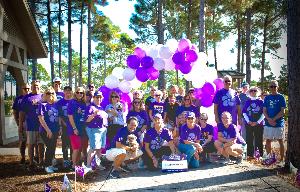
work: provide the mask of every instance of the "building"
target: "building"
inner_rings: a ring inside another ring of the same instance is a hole
[[[222,78],[226,75],[228,75],[232,77],[232,87],[233,85],[235,89],[236,88],[240,87],[241,83],[245,78],[245,76],[246,74],[233,70],[218,70],[217,72],[218,78]]]
[[[21,94],[21,89],[18,87],[27,82],[27,74],[28,68],[27,59],[47,58],[47,48],[37,25],[34,19],[29,6],[27,0],[0,0],[0,76],[0,144],[6,144],[18,140],[18,131],[17,126],[13,119],[12,115],[5,114],[4,85],[5,73],[6,75],[8,71],[15,80],[18,94]]]

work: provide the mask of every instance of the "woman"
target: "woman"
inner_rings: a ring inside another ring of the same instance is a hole
[[[163,155],[170,155],[171,153],[175,154],[175,147],[173,142],[173,138],[171,133],[168,129],[164,128],[164,125],[162,117],[160,114],[155,114],[153,118],[154,122],[154,127],[148,130],[145,135],[144,141],[145,147],[145,152],[143,156],[142,156],[144,164],[145,164],[150,171],[155,170],[160,167],[159,166],[159,162],[160,164],[162,159],[161,159]],[[168,146],[163,146],[164,142],[168,142]]]
[[[39,104],[38,114],[38,118],[41,125],[40,128],[40,134],[43,141],[46,146],[45,161],[45,171],[48,173],[52,173],[58,169],[52,166],[52,158],[53,160],[55,156],[56,142],[60,131],[63,131],[59,129],[58,106],[56,103],[56,97],[55,90],[51,87],[50,87],[44,92],[43,97],[44,102]]]
[[[137,133],[136,129],[138,125],[138,119],[135,117],[129,117],[127,123],[127,127],[124,127],[119,130],[112,143],[112,148],[107,151],[106,153],[106,157],[109,161],[113,161],[113,169],[111,173],[110,172],[110,177],[115,178],[120,178],[120,171],[128,172],[132,171],[126,166],[125,161],[130,162],[137,160],[143,153],[139,148],[138,150],[137,146],[129,146],[127,139],[129,135],[135,135],[137,138]],[[133,151],[137,152],[135,157],[130,157],[128,156],[128,152],[132,152]]]
[[[70,138],[71,144],[73,150],[72,157],[73,164],[73,168],[77,165],[79,165],[81,154],[82,149],[87,147],[88,140],[84,137],[83,132],[84,132],[85,122],[84,117],[86,105],[85,100],[85,91],[83,87],[78,87],[75,91],[75,93],[73,99],[69,103],[67,110],[68,115],[67,128],[68,134]]]
[[[175,132],[176,122],[176,112],[179,106],[179,105],[176,101],[176,100],[175,96],[169,96],[166,102],[165,101],[166,111],[166,115],[164,121],[167,125],[167,126],[173,134]]]
[[[236,127],[237,126],[232,123],[232,117],[230,113],[226,111],[221,114],[221,118],[222,122],[217,124],[218,128],[218,139],[219,140],[215,141],[215,146],[219,154],[221,154],[225,157],[225,161],[222,163],[226,164],[230,162],[229,156],[233,156],[237,158],[236,164],[237,163],[241,163],[242,161],[242,155],[243,151],[242,146],[243,141],[241,139],[239,135],[239,133]]]
[[[157,90],[154,95],[156,101],[151,104],[149,112],[149,117],[152,122],[154,121],[154,115],[158,113],[159,114],[165,119],[166,114],[165,111],[165,104],[162,100],[163,95],[162,91],[158,90]]]
[[[186,120],[187,123],[181,127],[180,140],[180,142],[178,146],[179,151],[187,155],[187,160],[189,167],[194,168],[198,168],[199,166],[199,155],[203,150],[200,144],[201,133],[201,129],[199,125],[195,124],[195,122],[196,118],[194,113],[189,111],[186,115],[187,121]]]
[[[103,99],[103,97],[102,92],[98,91],[97,90],[94,94],[93,99],[93,103],[86,108],[85,112],[86,126],[87,124],[86,130],[90,143],[90,148],[87,155],[87,168],[86,172],[88,172],[92,170],[90,166],[91,166],[91,160],[95,157],[93,156],[97,155],[99,159],[102,155],[101,152],[101,148],[105,148],[107,127],[108,123],[108,116],[107,114],[100,105]]]
[[[200,110],[199,108],[194,106],[193,104],[192,106],[192,101],[190,96],[189,95],[185,95],[184,98],[183,105],[178,107],[177,111],[176,112],[176,124],[178,121],[178,115],[184,112],[189,112],[187,111],[195,113],[196,119],[196,123],[199,122]]]
[[[128,112],[126,119],[128,120],[130,116],[131,117],[136,117],[138,120],[138,125],[137,130],[140,141],[141,145],[142,144],[145,132],[146,132],[148,123],[149,123],[149,119],[147,113],[144,109],[143,106],[143,102],[138,98],[137,98],[133,100],[132,106],[132,110]]]
[[[210,153],[216,152],[217,151],[214,145],[214,140],[213,138],[214,130],[213,126],[207,123],[208,117],[209,116],[205,113],[201,113],[200,118],[201,136],[202,136],[200,140],[200,144],[201,144],[203,149],[203,153],[205,156]]]
[[[263,109],[263,101],[258,97],[259,93],[259,91],[257,87],[253,86],[252,88],[251,86],[248,92],[250,99],[248,99],[245,103],[243,110],[243,116],[246,123],[245,127],[246,129],[246,134],[247,152],[247,156],[252,157],[253,157],[254,153],[254,152],[258,147],[261,157],[263,154],[263,122],[264,118]]]
[[[124,107],[122,103],[120,103],[120,97],[118,93],[114,91],[111,91],[109,100],[110,102],[111,103],[106,106],[105,111],[107,112],[109,119],[109,124],[107,132],[107,136],[110,142],[111,142],[114,137],[120,128],[121,129],[125,124],[124,111]]]

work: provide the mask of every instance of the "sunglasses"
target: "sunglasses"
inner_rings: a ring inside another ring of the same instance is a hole
[[[138,101],[134,102],[134,104],[140,104],[140,102],[136,102]]]
[[[155,90],[150,90],[153,91],[157,91]]]
[[[46,95],[54,95],[56,93],[52,92],[47,92]]]
[[[229,80],[225,80],[225,83],[230,83],[232,81]]]
[[[187,120],[193,120],[195,118],[191,117],[187,117]]]
[[[111,98],[119,98],[119,96],[113,95],[112,94]]]
[[[98,99],[103,98],[103,96],[96,96],[94,97]]]
[[[21,88],[24,90],[29,90],[31,88]]]
[[[162,95],[155,95],[156,97],[160,97]]]
[[[250,92],[257,92],[257,90],[250,90]]]
[[[77,91],[76,94],[84,94],[84,92],[81,92]]]
[[[190,101],[190,99],[183,99],[186,101]]]
[[[268,87],[272,88],[276,88],[278,86],[272,85]]]
[[[207,120],[209,119],[205,118],[200,118],[200,120],[208,121]]]

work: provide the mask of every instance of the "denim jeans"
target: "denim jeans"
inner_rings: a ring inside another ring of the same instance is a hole
[[[200,166],[199,161],[200,160],[195,159],[194,154],[196,150],[196,147],[190,144],[184,144],[180,143],[178,147],[179,151],[182,153],[186,154],[187,156],[187,160],[189,167],[194,168],[198,168]]]

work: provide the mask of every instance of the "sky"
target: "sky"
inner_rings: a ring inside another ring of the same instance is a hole
[[[131,16],[134,11],[134,7],[135,1],[121,0],[123,1],[110,1],[108,6],[100,7],[100,10],[103,11],[104,15],[108,16],[115,25],[119,26],[122,32],[128,33],[131,38],[135,38],[137,36],[133,30],[129,29],[129,20]],[[218,70],[229,69],[236,69],[236,52],[232,53],[230,51],[233,47],[235,43],[236,37],[235,33],[226,39],[219,43],[217,48]],[[270,61],[271,68],[273,73],[278,77],[280,73],[280,68],[283,63],[286,63],[286,57],[287,53],[286,46],[286,33],[282,35],[282,40],[281,44],[282,46],[278,51],[278,55],[285,59],[282,60],[274,59],[268,53],[265,59]],[[79,52],[79,36],[80,38],[79,29],[79,24],[72,24],[72,48]],[[87,56],[87,30],[88,29],[84,28],[83,35],[83,56]],[[260,78],[260,71],[252,69],[252,79],[257,80]],[[50,69],[49,58],[46,59],[40,59],[39,62],[46,64],[46,68],[50,75]],[[212,49],[208,51],[208,59],[209,63],[214,63],[213,51]],[[97,43],[92,42],[92,52]],[[67,35],[67,26],[64,26],[63,29]],[[265,76],[269,74],[268,72],[265,72]],[[55,59],[59,60],[57,55]]]

